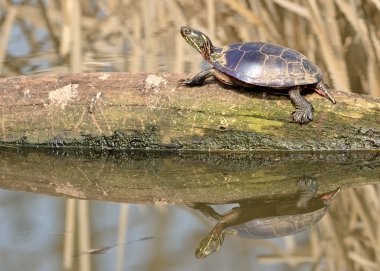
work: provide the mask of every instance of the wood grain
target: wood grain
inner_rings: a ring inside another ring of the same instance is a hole
[[[336,106],[315,93],[306,96],[315,108],[314,121],[306,125],[298,125],[291,121],[292,106],[288,97],[265,93],[258,90],[224,87],[211,80],[205,86],[188,88],[180,85],[178,81],[192,76],[184,74],[81,73],[72,75],[51,75],[31,77],[0,78],[0,145],[96,148],[97,149],[162,149],[189,150],[232,150],[236,151],[259,150],[365,150],[380,148],[380,100],[367,96],[331,91],[337,102]]]

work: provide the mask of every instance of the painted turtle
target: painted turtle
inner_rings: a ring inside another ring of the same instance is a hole
[[[185,40],[201,54],[213,67],[202,71],[192,78],[185,81],[184,84],[188,86],[202,85],[206,78],[213,76],[225,84],[246,87],[257,87],[272,92],[288,94],[295,109],[293,113],[293,121],[302,124],[307,123],[313,119],[313,107],[301,94],[302,90],[312,89],[335,104],[336,102],[328,91],[328,87],[322,81],[322,71],[304,55],[292,49],[279,45],[269,43],[255,42],[250,42],[236,43],[219,48],[213,46],[210,39],[203,33],[190,27],[182,27],[180,31]]]
[[[234,208],[222,215],[218,214],[210,205],[198,203],[189,207],[200,211],[206,216],[218,221],[211,231],[201,242],[195,253],[197,258],[204,258],[219,249],[223,242],[226,233],[233,234],[243,237],[262,239],[280,237],[297,233],[306,230],[316,223],[323,217],[332,201],[340,191],[340,188],[316,196],[318,184],[314,178],[304,177],[298,181],[298,190],[297,194],[273,198],[259,198],[247,199],[238,201],[239,207]]]

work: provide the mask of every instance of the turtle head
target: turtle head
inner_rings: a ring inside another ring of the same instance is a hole
[[[213,230],[201,241],[199,246],[196,250],[195,255],[197,259],[204,258],[205,258],[211,254],[219,249],[222,244],[224,240],[224,233],[220,231],[217,231]]]
[[[201,54],[204,58],[206,60],[210,63],[210,54],[211,56],[213,46],[210,39],[203,33],[199,31],[187,26],[183,26],[180,31],[185,40]]]

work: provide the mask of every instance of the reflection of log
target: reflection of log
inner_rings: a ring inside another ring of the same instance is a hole
[[[272,150],[285,149],[302,150],[343,149],[380,149],[380,100],[368,97],[338,92],[332,92],[338,102],[335,106],[327,100],[315,94],[307,96],[315,107],[315,120],[310,124],[301,126],[290,122],[290,114],[293,110],[292,105],[286,97],[246,91],[224,88],[214,83],[195,88],[177,87],[179,79],[186,78],[182,75],[164,74],[93,73],[61,76],[54,75],[34,77],[20,77],[0,79],[0,144],[38,144],[56,146],[71,146],[124,149],[219,149],[238,150],[267,149]]]
[[[70,197],[95,199],[119,202],[152,202],[157,204],[191,202],[225,202],[238,199],[268,195],[277,195],[295,192],[297,180],[304,176],[315,177],[319,183],[319,192],[325,192],[336,188],[380,182],[380,152],[347,152],[339,154],[329,153],[313,153],[295,152],[275,153],[263,152],[244,154],[181,154],[157,152],[110,153],[82,153],[54,152],[29,151],[23,148],[19,153],[15,148],[0,149],[0,188],[22,191],[29,191]]]

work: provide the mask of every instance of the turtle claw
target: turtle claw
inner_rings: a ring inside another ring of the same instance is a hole
[[[292,113],[293,119],[293,121],[300,124],[305,124],[313,120],[313,115],[312,110],[309,110],[297,109]]]
[[[311,191],[312,193],[316,193],[318,190],[318,182],[315,178],[306,176],[305,176],[298,180],[297,185],[299,190],[304,191]]]

